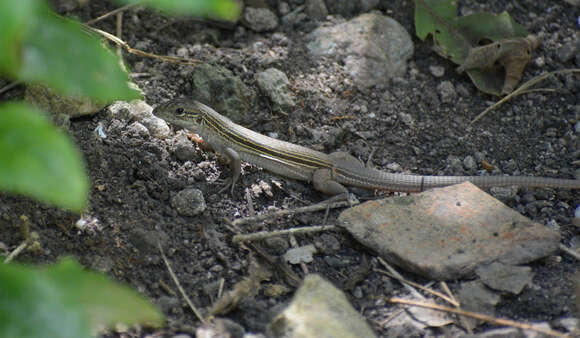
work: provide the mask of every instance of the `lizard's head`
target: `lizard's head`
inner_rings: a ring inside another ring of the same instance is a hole
[[[202,123],[204,111],[204,105],[198,102],[185,99],[175,99],[163,103],[159,105],[154,109],[153,114],[158,117],[173,125],[193,131]]]

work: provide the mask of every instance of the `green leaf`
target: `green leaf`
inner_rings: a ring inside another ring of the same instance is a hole
[[[76,338],[91,337],[93,332],[102,327],[109,327],[117,323],[124,323],[130,325],[141,322],[154,326],[162,325],[163,317],[156,308],[136,292],[110,280],[105,275],[85,271],[70,257],[51,267],[36,268],[13,264],[0,264],[0,337],[43,338]]]
[[[102,46],[97,38],[83,30],[79,24],[71,20],[62,19],[44,10],[37,18],[37,24],[33,27],[23,43],[21,52],[22,58],[22,65],[18,72],[19,78],[24,81],[44,84],[66,94],[85,96],[102,101],[110,101],[118,99],[123,99],[127,100],[139,97],[138,93],[128,87],[128,75],[121,70],[117,58]]]
[[[130,3],[144,3],[154,8],[173,14],[191,14],[233,21],[237,20],[240,14],[240,7],[235,1],[231,0],[147,0],[118,0],[119,2]]]
[[[18,69],[20,62],[20,45],[23,38],[34,24],[36,15],[39,8],[37,0],[21,0],[17,1],[0,1],[0,37],[0,67],[0,73],[9,74],[15,77],[15,70]]]
[[[87,205],[88,182],[81,155],[65,134],[57,129],[37,110],[27,105],[14,103],[0,105],[0,190],[32,196],[42,201],[54,204],[60,207],[80,211]]]

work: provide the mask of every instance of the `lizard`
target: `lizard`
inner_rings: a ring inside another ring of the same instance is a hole
[[[217,152],[226,156],[230,161],[232,176],[222,191],[230,188],[232,193],[241,173],[241,160],[260,167],[275,174],[292,179],[311,182],[316,190],[331,196],[337,197],[343,195],[348,196],[347,186],[399,192],[420,192],[431,188],[448,186],[468,181],[481,188],[500,186],[544,187],[574,189],[580,189],[580,179],[569,179],[527,176],[432,176],[392,173],[366,167],[362,162],[348,153],[339,151],[328,154],[303,146],[266,136],[237,124],[208,106],[196,101],[185,99],[176,99],[162,103],[154,109],[153,114],[172,125],[182,128],[201,136],[205,142]]]

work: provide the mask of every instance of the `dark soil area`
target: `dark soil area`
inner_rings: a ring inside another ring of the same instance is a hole
[[[343,150],[365,161],[374,148],[373,165],[383,170],[395,170],[430,175],[476,175],[482,168],[479,158],[491,163],[499,174],[574,178],[580,169],[580,133],[574,129],[580,118],[580,82],[577,75],[556,76],[539,85],[557,91],[530,93],[510,101],[471,126],[470,121],[498,98],[479,93],[466,76],[456,74],[455,65],[432,52],[432,42],[422,42],[414,36],[412,1],[381,1],[380,10],[400,22],[412,36],[416,48],[405,76],[361,92],[334,60],[312,60],[306,53],[305,36],[320,24],[308,19],[292,27],[279,26],[276,32],[255,33],[248,29],[228,29],[196,20],[174,19],[146,9],[131,9],[125,13],[122,38],[133,47],[164,55],[179,54],[226,67],[257,92],[255,73],[275,66],[289,77],[298,106],[287,115],[275,113],[263,94],[244,125],[264,134],[276,133],[279,138],[327,152]],[[104,112],[72,121],[70,133],[84,154],[92,186],[87,214],[97,219],[101,229],[81,231],[74,226],[80,217],[21,197],[0,195],[0,239],[11,251],[22,241],[18,227],[24,214],[40,237],[42,252],[24,252],[17,261],[48,264],[63,256],[74,256],[86,267],[99,270],[134,287],[160,306],[167,318],[167,326],[159,332],[168,337],[178,333],[193,334],[200,323],[178,294],[155,244],[160,240],[176,274],[195,305],[206,312],[213,303],[221,280],[226,290],[246,276],[255,253],[246,246],[231,243],[232,233],[222,219],[246,216],[251,212],[246,190],[263,182],[271,187],[265,192],[252,192],[252,207],[258,213],[319,202],[327,198],[307,184],[278,177],[247,164],[233,196],[219,193],[218,178],[227,178],[231,171],[215,154],[199,150],[189,162],[176,158],[173,141],[135,135],[126,130],[131,121],[121,121]],[[524,81],[547,71],[578,67],[579,57],[563,62],[558,51],[577,37],[579,8],[562,1],[494,1],[460,1],[460,11],[508,12],[518,22],[545,39],[524,74]],[[519,296],[503,298],[496,315],[524,321],[549,321],[578,315],[574,292],[574,279],[580,271],[579,261],[563,253],[532,264],[536,278]],[[580,199],[580,190],[523,189],[500,200],[536,222],[560,229],[564,246],[579,241],[580,229],[571,222]],[[320,250],[307,270],[321,275],[343,290],[347,280],[368,258],[371,268],[380,266],[373,254],[341,232],[297,236],[298,245],[315,244]],[[146,101],[153,106],[173,97],[189,96],[191,67],[125,55],[137,83],[146,94]],[[372,271],[362,281],[345,292],[354,307],[363,314],[378,335],[385,335],[380,323],[389,315],[387,297],[406,293],[400,284]],[[264,332],[265,326],[292,297],[294,287],[277,274],[264,284],[288,286],[288,292],[267,297],[262,289],[256,297],[242,301],[227,317],[242,325],[248,332]],[[170,204],[171,197],[188,186],[202,190],[208,207],[201,216],[181,217]],[[245,232],[322,224],[324,211],[246,226]],[[86,21],[116,8],[105,1],[90,1],[87,7],[66,14]],[[290,245],[287,237],[259,243],[272,256],[282,255]],[[448,80],[456,87],[457,99],[443,103],[438,85]],[[114,33],[114,18],[97,23],[96,27]],[[105,140],[95,136],[94,129],[101,123],[109,134]],[[321,130],[324,138],[316,141],[303,130]],[[444,67],[443,77],[433,77],[430,66]],[[464,160],[470,156],[478,160],[477,166],[465,169]],[[331,210],[328,223],[334,223],[340,210]],[[406,277],[421,283],[428,282],[407,273]],[[356,190],[358,196],[372,197],[372,193]],[[1,99],[21,95],[17,89]],[[289,1],[292,10],[304,1]],[[293,266],[295,274],[304,275],[300,266]],[[453,291],[459,283],[449,283]],[[152,330],[142,329],[136,336]]]

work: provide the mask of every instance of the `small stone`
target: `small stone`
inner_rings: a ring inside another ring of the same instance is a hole
[[[194,146],[190,140],[189,140],[185,134],[181,134],[176,138],[174,154],[178,160],[182,161],[186,161],[194,159],[196,155],[196,150]]]
[[[442,102],[445,103],[454,103],[457,97],[457,93],[453,84],[449,81],[442,81],[437,87],[438,92]]]
[[[262,32],[274,30],[278,25],[278,17],[272,11],[267,8],[262,8],[246,7],[244,11],[243,18],[242,22],[249,28],[257,32]]]
[[[307,245],[301,247],[293,248],[287,251],[284,256],[285,261],[289,262],[290,264],[309,263],[313,261],[313,253],[315,253],[316,249],[314,245]]]
[[[142,124],[136,121],[127,127],[127,131],[130,135],[140,137],[145,137],[149,136],[149,130]]]
[[[275,68],[270,68],[262,72],[256,74],[257,83],[260,88],[270,99],[274,105],[274,109],[284,111],[292,109],[295,105],[290,88],[290,83],[285,73]]]
[[[466,156],[463,161],[463,167],[468,170],[474,169],[476,166],[477,165],[473,156]]]
[[[441,66],[433,66],[433,65],[428,67],[432,75],[438,78],[443,76],[445,72],[445,68]]]
[[[313,20],[317,20],[316,21],[320,20],[325,19],[328,14],[328,11],[326,6],[324,0],[306,0],[305,7],[306,14]]]
[[[171,204],[173,208],[175,208],[178,213],[183,216],[194,216],[199,214],[206,209],[206,204],[201,190],[192,188],[188,188],[183,190],[179,192],[171,198]]]

